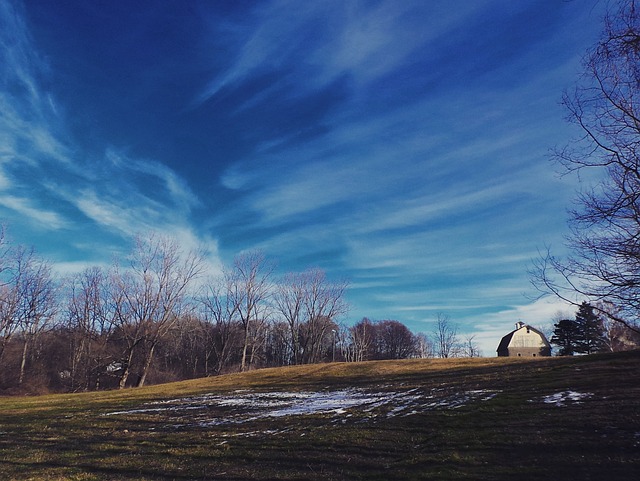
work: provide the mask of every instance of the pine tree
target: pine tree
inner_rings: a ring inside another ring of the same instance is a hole
[[[579,325],[575,320],[567,319],[563,319],[554,325],[553,335],[550,342],[560,347],[559,356],[570,356],[577,352],[581,339],[581,335]]]
[[[593,306],[586,302],[583,302],[577,311],[575,320],[579,329],[579,341],[575,351],[579,353],[590,354],[598,352],[603,352],[606,348],[605,328],[601,318],[594,312]]]

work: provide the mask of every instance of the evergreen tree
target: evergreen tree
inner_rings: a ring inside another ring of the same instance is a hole
[[[598,352],[602,352],[606,350],[606,335],[604,323],[600,317],[594,312],[594,308],[586,301],[580,305],[574,320],[568,319],[561,320],[554,325],[553,335],[550,342],[560,348],[559,355],[564,356],[578,354],[589,354]]]
[[[589,354],[598,352],[602,352],[606,350],[606,341],[604,324],[601,318],[594,312],[594,308],[588,302],[583,302],[577,311],[575,321],[578,326],[580,334],[576,352],[580,353]]]
[[[554,325],[553,335],[550,342],[560,348],[559,355],[562,356],[570,356],[577,352],[580,344],[581,338],[579,325],[575,320],[567,319],[563,319]]]

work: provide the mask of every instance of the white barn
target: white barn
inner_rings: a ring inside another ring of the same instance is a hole
[[[526,357],[551,356],[551,346],[543,333],[536,329],[519,321],[516,325],[516,329],[511,332],[502,338],[497,349],[497,355],[500,357]]]

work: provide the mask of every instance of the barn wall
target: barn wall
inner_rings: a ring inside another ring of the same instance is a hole
[[[526,326],[524,326],[514,332],[508,347],[509,355],[511,357],[527,357],[550,356],[550,349],[548,345],[538,332]]]
[[[509,357],[528,357],[549,356],[548,348],[544,347],[532,348],[523,347],[515,348],[509,347]]]

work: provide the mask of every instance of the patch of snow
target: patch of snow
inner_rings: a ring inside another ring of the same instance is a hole
[[[266,430],[260,430],[256,431],[242,432],[230,434],[226,434],[222,436],[223,438],[234,437],[252,437],[270,435],[275,435],[287,432],[290,430],[288,429],[268,429]]]
[[[108,416],[117,415],[138,414],[142,414],[157,413],[169,411],[174,410],[174,411],[181,410],[194,410],[203,409],[207,406],[201,406],[195,405],[187,406],[174,406],[166,408],[159,407],[157,408],[149,408],[135,409],[120,411],[110,412],[103,415]]]
[[[441,389],[436,389],[426,392],[417,388],[404,391],[372,391],[356,388],[347,388],[338,390],[287,392],[265,392],[237,391],[227,395],[212,394],[154,402],[132,410],[111,412],[104,415],[158,414],[170,418],[172,428],[195,426],[204,428],[222,425],[236,424],[268,418],[281,418],[287,416],[328,415],[336,422],[343,422],[355,415],[371,419],[382,417],[409,416],[437,409],[456,409],[474,401],[488,401],[497,395],[497,391],[474,390],[455,393]]]
[[[579,404],[585,399],[587,399],[593,396],[593,393],[582,393],[574,391],[562,391],[557,393],[543,397],[542,400],[545,404],[553,404],[559,407],[565,406],[570,403]]]

